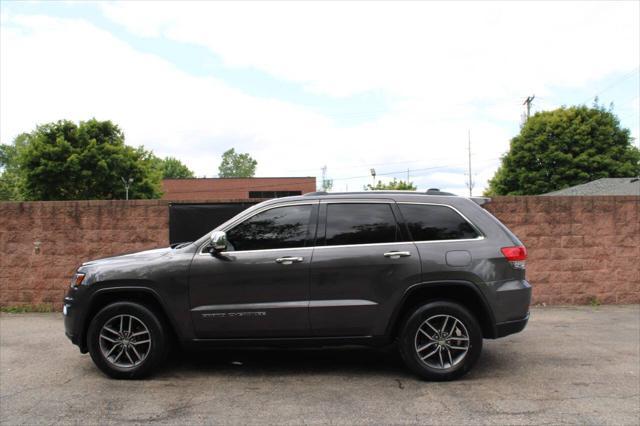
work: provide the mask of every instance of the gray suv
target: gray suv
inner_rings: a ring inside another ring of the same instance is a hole
[[[431,380],[451,380],[468,372],[479,358],[484,338],[497,338],[521,331],[528,322],[531,288],[525,278],[526,249],[514,234],[472,199],[450,195],[379,191],[358,193],[316,193],[270,200],[251,207],[194,242],[83,263],[74,275],[64,305],[66,335],[108,375],[115,378],[138,378],[149,374],[162,363],[170,347],[198,348],[277,345],[281,346],[386,345],[395,342],[406,365],[419,376]]]

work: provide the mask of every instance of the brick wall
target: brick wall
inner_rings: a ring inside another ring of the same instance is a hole
[[[552,304],[581,304],[596,300],[602,303],[640,303],[640,197],[498,197],[486,207],[515,232],[529,248],[528,276],[534,287],[534,302]],[[104,201],[0,203],[0,306],[48,303],[59,309],[71,275],[82,261],[122,253],[168,245],[168,202],[164,200]]]
[[[220,199],[249,199],[249,191],[298,191],[302,194],[316,191],[316,177],[259,177],[257,178],[204,178],[182,179],[166,179],[162,180],[163,199],[174,200],[203,200],[214,201]]]
[[[83,261],[120,253],[168,245],[168,202],[156,200],[137,201],[101,201],[0,203],[0,305],[7,306],[25,304],[52,303],[55,308],[61,308],[63,296],[68,286],[71,275]]]
[[[559,304],[612,303],[640,303],[640,197],[636,196],[529,197],[497,197],[486,207],[516,234],[528,248],[527,277],[533,285],[534,303]]]

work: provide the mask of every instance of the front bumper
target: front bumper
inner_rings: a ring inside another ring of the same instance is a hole
[[[86,353],[87,349],[83,343],[81,320],[82,313],[78,302],[77,297],[80,291],[76,288],[71,288],[68,292],[63,301],[63,311],[65,334],[71,341],[75,345],[79,346],[81,353]]]

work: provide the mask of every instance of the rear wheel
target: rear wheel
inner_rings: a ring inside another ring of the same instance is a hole
[[[166,357],[167,351],[167,337],[162,323],[154,313],[145,306],[130,302],[116,302],[105,307],[93,318],[88,331],[88,343],[90,355],[98,368],[111,377],[119,379],[137,379],[148,375],[160,365]]]
[[[425,379],[438,381],[453,380],[465,374],[471,369],[478,359],[482,348],[482,332],[476,319],[467,309],[456,303],[445,301],[434,301],[418,307],[405,319],[399,340],[399,348],[405,364],[413,371]]]

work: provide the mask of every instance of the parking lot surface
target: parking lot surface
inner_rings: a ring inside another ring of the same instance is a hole
[[[457,382],[435,383],[421,381],[408,373],[393,350],[345,349],[317,350],[230,350],[183,355],[172,361],[158,374],[145,381],[117,381],[107,378],[96,369],[88,355],[82,355],[64,336],[61,314],[0,314],[0,421],[4,424],[112,424],[116,423],[211,424],[478,424],[638,424],[640,420],[640,306],[604,306],[593,307],[533,308],[530,324],[523,333],[494,341],[485,341],[483,355],[472,373]]]

